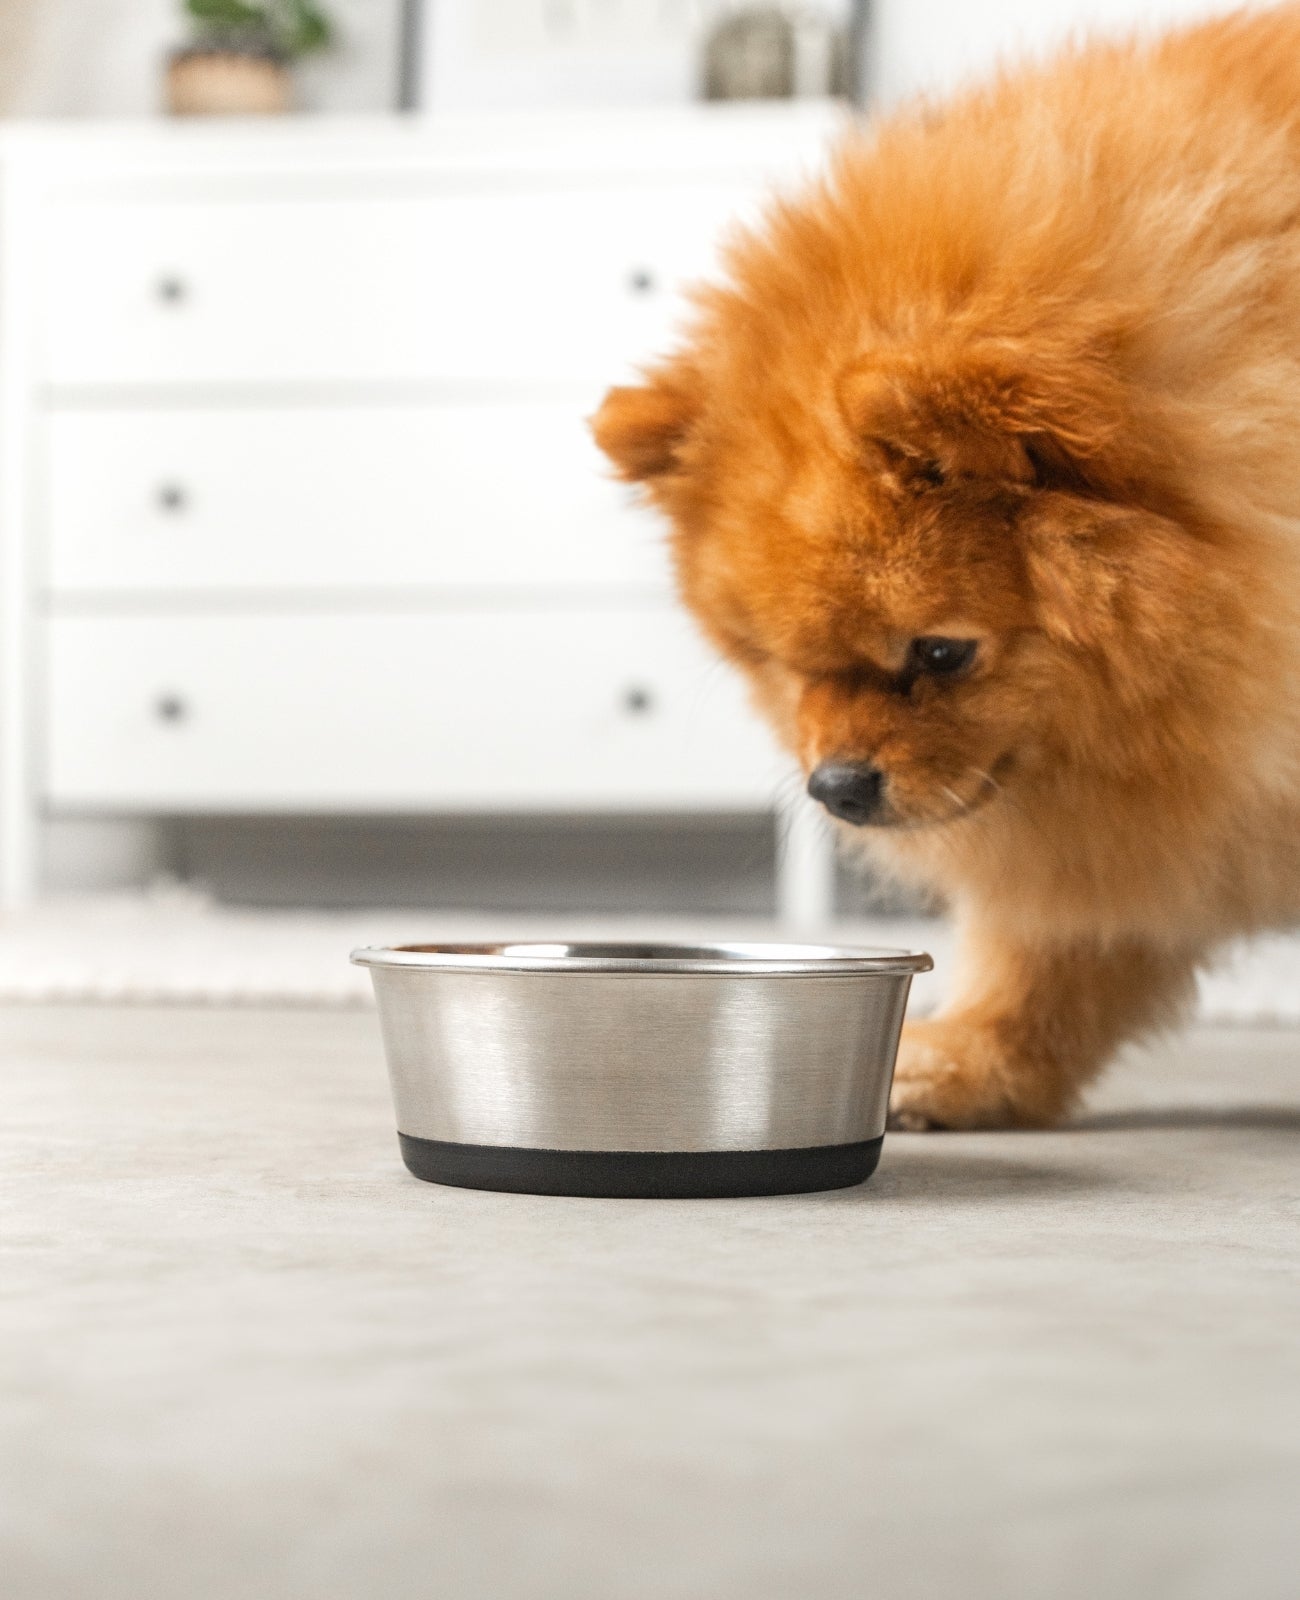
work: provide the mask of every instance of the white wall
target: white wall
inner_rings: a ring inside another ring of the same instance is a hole
[[[18,115],[41,116],[146,115],[159,109],[162,63],[169,49],[185,37],[187,28],[180,0],[0,0],[0,6],[31,9],[24,54],[11,92],[9,110]],[[339,24],[340,44],[337,51],[300,69],[302,104],[309,109],[356,111],[388,109],[395,98],[400,0],[329,0],[329,9]]]
[[[1158,27],[1235,9],[1234,0],[876,0],[873,9],[873,90],[878,103],[887,106],[916,91],[942,93],[1003,59],[1044,52],[1073,36],[1101,31],[1114,34],[1140,27]]]

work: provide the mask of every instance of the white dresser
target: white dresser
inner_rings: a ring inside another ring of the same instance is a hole
[[[789,106],[464,121],[18,129],[3,135],[0,200],[0,650],[0,893],[12,904],[35,890],[38,822],[45,815],[763,811],[774,807],[783,766],[729,671],[714,661],[672,599],[659,526],[610,479],[582,423],[606,386],[667,345],[682,308],[678,285],[711,269],[718,232],[768,185],[814,167],[836,118],[832,110]],[[823,910],[828,866],[809,823],[796,823],[782,897],[793,916]]]

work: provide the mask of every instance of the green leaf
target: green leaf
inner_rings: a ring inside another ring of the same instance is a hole
[[[286,21],[283,35],[286,48],[294,55],[306,54],[327,48],[333,41],[333,29],[327,16],[310,0],[288,0]]]
[[[210,27],[229,28],[248,28],[265,26],[267,19],[264,7],[248,3],[244,0],[186,0],[186,9],[198,21]]]
[[[184,8],[208,32],[261,34],[286,57],[296,57],[325,49],[334,43],[335,33],[329,17],[314,0],[264,0],[263,4],[249,0],[184,0]]]

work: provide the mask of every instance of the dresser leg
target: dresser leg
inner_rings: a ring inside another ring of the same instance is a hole
[[[39,820],[21,798],[5,796],[0,803],[0,910],[14,910],[30,904],[36,897],[39,877],[39,849],[40,837]]]
[[[835,855],[833,835],[820,808],[801,794],[777,812],[776,905],[778,922],[785,933],[828,935],[835,916]]]
[[[37,416],[43,413],[33,369],[34,330],[39,322],[40,255],[31,242],[44,236],[35,216],[35,196],[42,181],[34,172],[20,173],[22,160],[10,161],[6,155],[5,183],[0,188],[0,449],[0,908],[13,909],[34,900],[39,882],[40,818],[33,772],[34,713],[34,631],[37,612],[36,585],[31,576],[29,549],[41,517],[33,511],[35,464],[43,453],[36,445]]]

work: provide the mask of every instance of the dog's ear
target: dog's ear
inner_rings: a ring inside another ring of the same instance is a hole
[[[1037,602],[1038,616],[1047,634],[1070,644],[1103,652],[1115,681],[1148,690],[1181,671],[1181,640],[1214,634],[1214,600],[1207,600],[1200,552],[1179,524],[1157,514],[1086,498],[1055,505],[1021,529],[1026,571]]]
[[[1124,431],[1123,398],[1112,368],[1106,362],[998,342],[963,346],[955,341],[936,348],[876,355],[852,364],[842,375],[839,387],[841,409],[852,431],[886,472],[907,487],[917,489],[963,481],[1106,489],[1116,474],[1111,445]]]
[[[1009,426],[995,386],[968,358],[958,362],[950,352],[923,355],[909,353],[870,358],[852,366],[841,377],[838,397],[849,427],[873,462],[898,484],[919,491],[963,481],[1029,483],[1034,477],[1033,463],[1019,430]]]
[[[645,482],[671,474],[680,467],[680,450],[689,438],[700,409],[700,384],[692,370],[680,365],[651,373],[644,385],[611,388],[589,423],[597,445],[607,455],[625,481]]]

